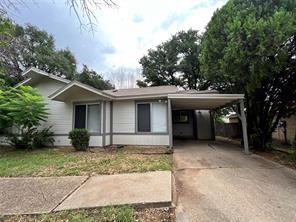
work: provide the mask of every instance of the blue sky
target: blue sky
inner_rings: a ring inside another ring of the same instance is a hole
[[[95,9],[96,16],[98,20],[94,36],[91,32],[85,31],[81,31],[78,21],[74,14],[65,3],[67,0],[46,0],[34,1],[26,0],[27,6],[22,6],[18,13],[14,13],[13,18],[16,22],[21,24],[30,23],[51,33],[54,37],[58,48],[64,48],[68,47],[75,55],[80,65],[85,64],[91,68],[101,73],[106,73],[121,67],[128,69],[134,69],[140,67],[138,60],[145,54],[149,48],[152,48],[169,38],[173,34],[181,30],[186,30],[190,28],[196,29],[202,32],[215,10],[225,4],[226,0],[140,0],[114,0],[118,6],[114,8],[104,8],[101,10]]]

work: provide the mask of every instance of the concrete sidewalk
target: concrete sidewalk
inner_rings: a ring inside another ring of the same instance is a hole
[[[171,171],[157,171],[155,172],[109,175],[105,175],[90,177],[77,176],[57,177],[5,178],[0,178],[0,215],[23,214],[30,214],[45,213],[68,209],[101,207],[111,205],[121,205],[125,204],[134,205],[143,205],[170,206],[172,201],[171,186]]]

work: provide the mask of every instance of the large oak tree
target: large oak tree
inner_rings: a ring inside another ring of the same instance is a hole
[[[295,45],[296,23],[296,1],[290,0],[268,0],[264,1],[254,0],[230,0],[226,5],[219,10],[215,12],[207,27],[201,42],[201,56],[200,58],[202,71],[207,79],[211,81],[213,87],[223,92],[240,93],[245,93],[246,101],[248,124],[248,129],[255,147],[265,149],[271,139],[271,135],[281,118],[295,112],[296,85],[295,62],[296,58]]]

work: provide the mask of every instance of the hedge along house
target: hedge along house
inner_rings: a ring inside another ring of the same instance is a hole
[[[215,138],[213,114],[217,109],[234,104],[240,104],[240,109],[244,138],[245,153],[249,152],[246,127],[246,120],[244,111],[243,94],[219,94],[215,91],[180,90],[174,86],[163,86],[140,88],[109,90],[99,90],[76,81],[70,81],[42,71],[35,68],[31,68],[22,73],[26,79],[20,84],[29,85],[38,89],[48,104],[49,112],[49,117],[43,126],[51,126],[54,132],[55,142],[55,146],[66,146],[71,145],[67,135],[73,128],[87,128],[91,134],[90,141],[90,146],[127,145],[156,145],[167,146],[172,148],[174,139],[187,139],[206,140]]]

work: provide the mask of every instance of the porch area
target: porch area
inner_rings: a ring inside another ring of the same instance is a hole
[[[215,112],[226,107],[232,107],[235,111],[241,121],[243,136],[244,152],[249,155],[249,148],[247,132],[247,124],[244,103],[244,94],[228,94],[206,93],[177,93],[177,94],[168,94],[168,127],[170,138],[170,146],[171,148],[175,146],[174,139],[179,139],[180,134],[182,134],[183,139],[187,137],[187,139],[204,140],[215,140],[214,119]],[[182,115],[182,111],[188,114],[186,115]]]

